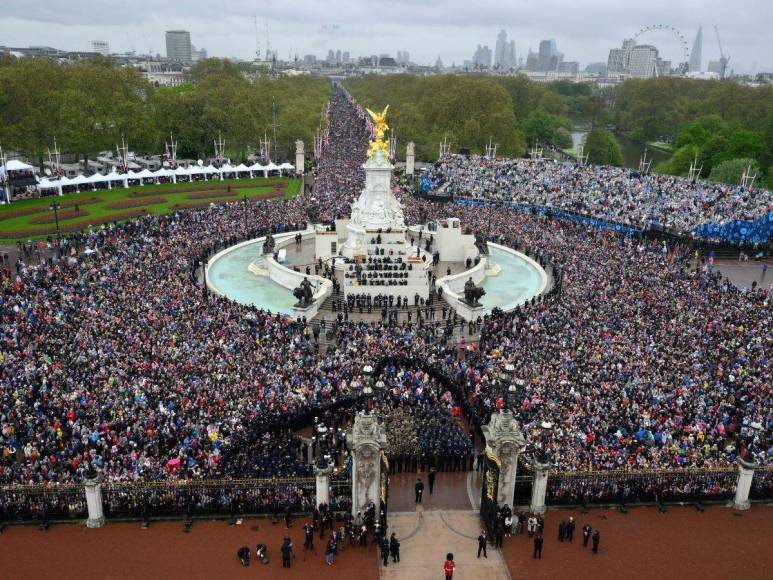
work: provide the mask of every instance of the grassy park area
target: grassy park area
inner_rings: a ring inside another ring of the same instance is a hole
[[[63,233],[72,232],[107,223],[135,218],[144,215],[161,215],[181,209],[204,206],[213,203],[228,203],[242,200],[245,196],[249,199],[289,198],[298,195],[300,180],[280,177],[154,185],[107,190],[90,191],[36,199],[23,200],[0,206],[0,243],[12,243],[16,241],[44,237],[56,233],[56,220],[50,205],[58,204],[59,229]]]

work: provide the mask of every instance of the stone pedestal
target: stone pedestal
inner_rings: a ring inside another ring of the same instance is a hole
[[[314,469],[316,480],[316,506],[319,507],[322,503],[330,505],[330,476],[333,471],[333,467],[329,465],[321,468],[316,465]]]
[[[355,515],[359,512],[363,512],[370,503],[374,503],[378,511],[380,496],[380,484],[381,452],[387,448],[386,432],[383,426],[379,424],[376,415],[362,411],[356,414],[354,424],[347,432],[347,444],[351,450],[353,459],[352,470],[352,514]]]
[[[296,149],[295,166],[296,174],[301,176],[304,172],[305,162],[305,155],[304,142],[298,139],[295,143]]]
[[[738,510],[746,510],[750,508],[749,495],[754,473],[755,465],[739,458],[737,462],[739,471],[735,495],[733,503],[733,507]]]
[[[525,440],[520,431],[518,423],[510,411],[502,411],[492,415],[489,424],[482,427],[483,435],[485,439],[487,450],[497,456],[501,462],[497,498],[498,505],[505,505],[512,506],[514,497],[518,458],[521,450],[525,445]]]
[[[546,510],[545,498],[546,496],[548,475],[550,466],[548,463],[542,463],[535,458],[533,465],[534,467],[534,479],[532,487],[532,495],[530,508],[530,512],[534,514],[543,514]]]
[[[85,525],[89,528],[99,528],[103,526],[105,522],[105,518],[103,512],[103,507],[101,489],[102,475],[98,473],[95,477],[85,479],[84,484],[88,513],[88,518]]]
[[[405,172],[408,177],[414,175],[415,156],[414,149],[415,151],[415,146],[413,142],[409,142],[407,146],[406,155],[406,159]]]

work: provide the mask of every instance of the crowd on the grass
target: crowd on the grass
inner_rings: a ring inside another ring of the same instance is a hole
[[[622,167],[586,165],[559,163],[549,159],[507,159],[449,154],[441,159],[424,179],[431,191],[442,189],[444,193],[459,197],[490,201],[495,200],[551,207],[613,221],[644,227],[653,222],[685,233],[704,223],[724,224],[736,220],[757,220],[773,210],[773,195],[770,191],[704,181],[691,181],[684,178],[652,173],[643,173]]]
[[[511,381],[520,385],[514,405],[527,435],[527,456],[545,451],[559,470],[728,466],[739,456],[773,464],[773,373],[771,369],[773,314],[767,282],[741,291],[730,284],[706,261],[696,260],[692,248],[627,237],[560,220],[504,210],[495,212],[415,200],[405,203],[406,221],[455,216],[473,230],[490,231],[493,241],[544,255],[561,266],[561,299],[530,304],[513,312],[487,315],[477,351],[467,351],[444,329],[405,320],[386,323],[337,320],[327,330],[333,342],[322,348],[306,321],[289,319],[209,295],[198,282],[194,269],[215,249],[251,234],[304,228],[310,199],[305,195],[295,199],[218,206],[135,220],[75,237],[50,260],[24,256],[15,264],[4,264],[0,304],[0,484],[79,481],[94,468],[109,482],[308,474],[294,441],[280,428],[300,425],[327,411],[350,410],[363,383],[362,367],[389,357],[420,361],[384,374],[391,393],[382,404],[395,427],[394,454],[461,458],[470,454],[470,439],[456,417],[462,415],[475,430],[498,408]],[[316,178],[322,219],[347,214],[352,197],[362,186],[361,166],[368,140],[368,129],[344,94],[334,90],[329,113],[329,137]],[[422,373],[429,368],[458,387],[453,399]],[[691,220],[686,210],[673,219]],[[727,206],[726,210],[737,214],[742,206]]]

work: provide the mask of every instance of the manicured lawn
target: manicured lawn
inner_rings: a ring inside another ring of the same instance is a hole
[[[109,222],[130,219],[145,214],[163,215],[183,208],[201,206],[210,203],[222,203],[242,200],[245,196],[249,199],[271,199],[279,197],[290,198],[298,194],[301,180],[281,177],[157,185],[85,192],[37,199],[24,200],[0,206],[0,243],[12,243],[18,240],[43,237],[56,233],[56,223],[46,224],[33,223],[54,214],[49,208],[53,201],[61,205],[60,214],[73,216],[68,219],[60,219],[60,228],[62,232],[74,231]],[[79,212],[74,211],[77,203]]]

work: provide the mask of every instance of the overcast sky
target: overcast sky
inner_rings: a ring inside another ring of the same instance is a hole
[[[170,29],[190,30],[194,46],[206,48],[211,56],[253,59],[257,44],[265,51],[267,26],[271,47],[278,50],[281,58],[311,53],[323,57],[329,48],[349,51],[354,57],[407,50],[414,62],[433,63],[439,54],[447,66],[470,58],[478,42],[493,48],[500,28],[516,41],[517,56],[525,56],[529,48],[536,50],[540,39],[554,38],[566,60],[578,60],[583,66],[590,62],[606,61],[610,49],[648,24],[668,24],[682,32],[691,48],[699,23],[704,25],[703,66],[719,56],[713,25],[719,24],[724,51],[731,56],[730,67],[739,72],[773,71],[773,0],[653,0],[633,2],[622,0],[386,0],[132,0],[3,0],[0,21],[0,44],[11,46],[46,45],[69,50],[89,50],[91,39],[107,40],[112,52],[134,51],[165,55],[164,31]],[[679,60],[679,44],[668,33],[644,35],[639,42],[658,46],[664,59]],[[257,40],[254,20],[257,15]]]

